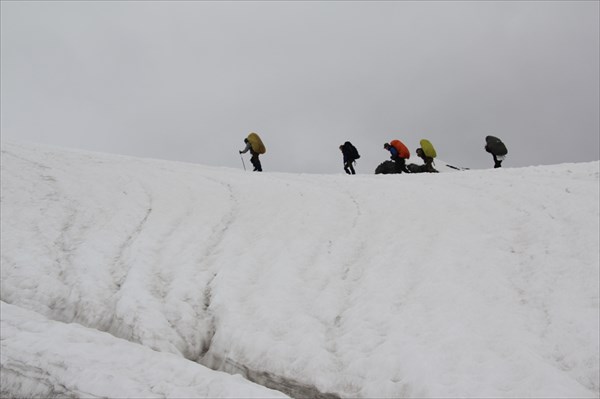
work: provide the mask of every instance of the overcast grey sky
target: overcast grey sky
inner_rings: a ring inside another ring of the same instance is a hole
[[[381,145],[392,139],[401,139],[414,153],[421,138],[428,138],[436,147],[440,160],[473,168],[492,168],[491,156],[483,150],[486,134],[501,137],[510,151],[504,167],[599,160],[600,156],[599,1],[461,1],[381,1],[261,1],[208,2],[114,1],[17,2],[1,1],[1,127],[3,140],[23,140],[81,149],[239,168],[243,137],[253,130],[261,135],[268,149],[262,159],[264,171],[324,173],[343,173],[339,145],[350,139],[361,152],[357,173],[371,173],[388,155]]]

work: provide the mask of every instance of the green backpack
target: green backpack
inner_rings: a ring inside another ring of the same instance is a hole
[[[420,142],[421,148],[426,156],[430,158],[436,158],[437,154],[435,149],[431,143],[426,139],[421,139]]]

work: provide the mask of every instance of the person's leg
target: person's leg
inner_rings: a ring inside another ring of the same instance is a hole
[[[392,158],[394,162],[395,170],[396,173],[402,173],[401,162],[399,157],[396,157]]]
[[[439,172],[433,167],[433,159],[429,158],[428,157],[426,164],[426,171],[430,173],[435,173]]]
[[[262,168],[261,163],[259,159],[259,155],[257,154],[254,155],[255,159],[255,164],[254,164],[256,169],[254,170],[261,172],[262,172]]]
[[[406,162],[404,158],[400,158],[400,156],[397,161],[397,164],[401,172],[408,173],[410,173],[407,168],[406,166]]]
[[[501,166],[501,164],[502,160],[497,158],[496,155],[493,155],[494,163],[494,168],[500,168]]]

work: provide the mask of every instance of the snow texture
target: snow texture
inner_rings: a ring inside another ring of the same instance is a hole
[[[451,173],[402,175],[335,175],[260,173],[8,142],[2,142],[1,257],[1,396],[146,397],[285,397],[280,391],[294,397],[412,398],[471,397],[599,398],[599,162],[512,169],[474,170]]]

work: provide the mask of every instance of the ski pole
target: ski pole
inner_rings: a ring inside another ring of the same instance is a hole
[[[245,163],[244,163],[242,154],[240,152],[240,158],[241,158],[244,169],[245,172],[246,170]]]

